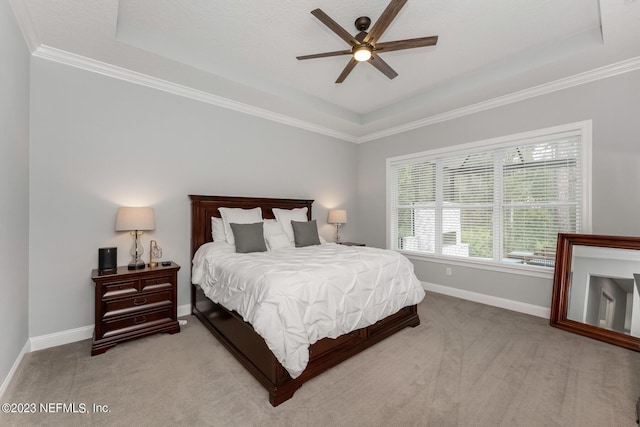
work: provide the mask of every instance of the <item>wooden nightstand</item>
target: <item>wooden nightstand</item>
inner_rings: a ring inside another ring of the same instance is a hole
[[[96,269],[92,270],[91,278],[95,283],[95,327],[91,352],[92,356],[103,353],[120,342],[133,339],[160,332],[174,333],[181,332],[177,317],[177,272],[182,267],[172,262],[169,266],[146,267],[139,270],[129,270],[126,266],[117,268],[117,272],[102,274]]]
[[[363,243],[351,242],[340,242],[339,244],[347,246],[367,246]]]

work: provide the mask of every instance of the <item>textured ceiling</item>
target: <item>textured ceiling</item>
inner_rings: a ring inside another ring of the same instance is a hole
[[[347,56],[298,61],[295,56],[350,48],[347,44],[309,13],[319,7],[348,31],[355,35],[354,19],[365,14],[375,22],[390,0],[265,0],[259,1],[219,0],[11,0],[24,5],[27,13],[19,17],[22,26],[31,25],[38,43],[34,50],[51,48],[146,75],[276,115],[358,139],[444,113],[640,56],[640,0],[409,0],[379,41],[439,35],[438,46],[383,53],[381,57],[399,73],[392,81],[367,63],[360,63],[341,85],[333,83],[348,61]]]

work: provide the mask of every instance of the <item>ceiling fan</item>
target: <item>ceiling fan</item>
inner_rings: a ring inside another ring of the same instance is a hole
[[[390,51],[415,48],[436,45],[439,36],[433,36],[378,43],[377,41],[394,19],[408,0],[392,0],[369,32],[366,31],[371,23],[371,18],[364,16],[357,18],[354,24],[359,33],[353,36],[320,9],[316,9],[310,12],[336,34],[351,45],[351,49],[310,55],[298,56],[297,60],[301,60],[344,55],[352,55],[351,59],[337,79],[335,83],[342,83],[357,64],[359,62],[367,61],[390,79],[395,78],[398,74],[384,61],[380,58],[379,54]]]

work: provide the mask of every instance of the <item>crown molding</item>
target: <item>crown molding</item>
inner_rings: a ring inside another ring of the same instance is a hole
[[[571,76],[546,83],[509,94],[466,106],[405,124],[356,138],[356,143],[362,143],[379,139],[408,131],[484,111],[558,91],[622,74],[640,69],[640,57],[636,57]]]
[[[356,137],[342,132],[277,113],[258,107],[239,102],[210,93],[175,83],[89,58],[45,45],[41,45],[33,52],[33,56],[82,69],[118,79],[139,85],[144,86],[209,104],[247,114],[320,134],[355,143]]]
[[[40,38],[37,33],[30,14],[24,0],[9,0],[9,3],[13,11],[26,42],[27,46],[32,54],[41,44]]]
[[[203,91],[161,79],[45,45],[39,45],[32,51],[33,56],[49,60],[162,91],[228,109],[353,143],[363,143],[462,117],[584,84],[630,72],[640,70],[640,56],[539,85],[509,94],[466,106],[359,137],[254,106],[236,101]],[[21,24],[30,20],[28,12],[20,0],[9,0],[13,4],[18,4],[22,18],[18,18],[28,44],[37,43],[37,34],[31,30],[32,26]]]

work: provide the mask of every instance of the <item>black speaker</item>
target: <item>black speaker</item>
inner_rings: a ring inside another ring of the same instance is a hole
[[[117,268],[117,247],[110,247],[106,248],[99,248],[98,263],[98,270],[102,273],[115,272]]]

